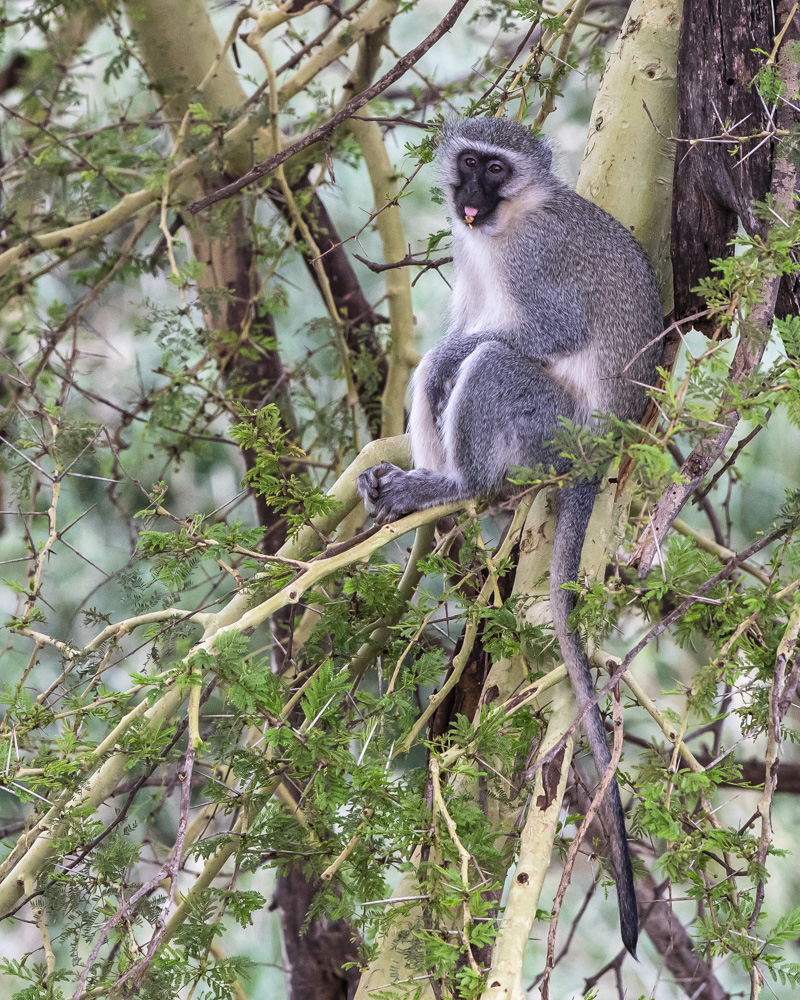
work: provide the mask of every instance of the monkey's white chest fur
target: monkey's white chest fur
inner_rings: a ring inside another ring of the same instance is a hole
[[[508,292],[505,277],[494,264],[499,255],[492,247],[493,237],[485,234],[478,229],[469,230],[459,224],[454,232],[455,279],[450,310],[450,330],[465,335],[483,332],[495,332],[515,327],[519,321],[518,305]]]

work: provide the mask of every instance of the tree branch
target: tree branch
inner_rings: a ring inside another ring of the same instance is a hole
[[[453,26],[469,0],[456,0],[446,16],[432,32],[417,46],[398,61],[396,65],[375,83],[351,99],[326,123],[254,167],[240,178],[190,205],[188,211],[194,215],[215,203],[231,197],[239,191],[271,173],[276,168],[301,151],[327,138],[343,123],[398,79],[413,65]]]

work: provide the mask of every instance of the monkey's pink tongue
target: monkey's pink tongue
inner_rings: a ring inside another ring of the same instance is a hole
[[[467,218],[474,219],[478,213],[478,209],[466,206],[464,209],[464,213]]]

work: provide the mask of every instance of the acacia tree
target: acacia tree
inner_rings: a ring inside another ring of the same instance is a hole
[[[793,701],[800,675],[796,466],[800,343],[796,280],[799,26],[793,5],[746,0],[727,12],[701,0],[578,0],[560,9],[528,1],[437,6],[386,0],[214,6],[194,0],[9,4],[4,21],[2,209],[2,477],[8,637],[3,656],[1,919],[9,995],[26,998],[154,996],[507,997],[595,990],[711,998],[798,985],[796,877],[785,855],[800,774],[791,757]],[[655,262],[665,306],[663,376],[644,429],[623,426],[603,439],[566,425],[557,440],[580,474],[605,474],[584,552],[577,621],[590,646],[628,809],[644,936],[638,966],[619,949],[595,806],[611,775],[592,788],[577,752],[579,721],[547,619],[551,469],[520,471],[517,496],[497,505],[453,505],[369,529],[353,484],[360,470],[385,459],[405,465],[404,392],[419,349],[435,340],[449,262],[447,220],[427,218],[441,197],[430,161],[443,114],[506,114],[557,136],[570,109],[589,130],[577,188],[629,225]],[[280,926],[284,958],[269,949]]]

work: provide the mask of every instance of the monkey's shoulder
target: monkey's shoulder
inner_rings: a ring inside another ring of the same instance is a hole
[[[603,208],[586,199],[566,185],[561,185],[539,211],[530,215],[526,229],[529,236],[557,253],[579,252],[594,257],[611,254],[609,265],[619,259],[652,269],[647,253],[633,234],[618,220]]]
[[[538,308],[564,309],[567,313],[593,312],[611,307],[615,312],[635,310],[654,317],[661,315],[661,305],[656,276],[645,250],[634,236],[617,220],[603,209],[563,185],[556,196],[530,217],[527,224],[513,237],[509,234],[507,259],[511,286]]]

